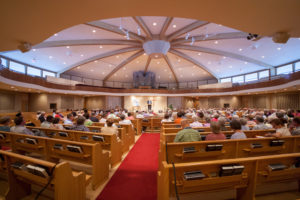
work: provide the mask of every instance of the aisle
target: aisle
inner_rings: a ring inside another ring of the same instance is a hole
[[[119,199],[126,200],[156,200],[157,190],[157,177],[158,161],[159,139],[160,135],[153,133],[148,133],[142,135],[136,143],[106,186],[96,200],[115,200]]]

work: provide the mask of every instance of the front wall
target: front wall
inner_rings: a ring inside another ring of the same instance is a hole
[[[162,97],[155,97],[151,96],[147,97],[141,96],[125,96],[124,99],[124,107],[130,111],[135,111],[137,110],[142,111],[147,111],[148,109],[147,100],[151,100],[152,102],[152,109],[154,112],[158,112],[160,110],[165,111],[167,107],[167,99],[169,98],[165,97],[161,96]]]

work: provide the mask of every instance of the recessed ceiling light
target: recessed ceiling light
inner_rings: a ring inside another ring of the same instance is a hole
[[[223,26],[220,24],[218,24],[218,26]]]
[[[157,63],[158,64],[160,64],[159,60]]]
[[[277,49],[278,51],[282,49],[280,48],[279,46]]]
[[[105,72],[102,72],[102,74],[105,74]]]
[[[77,69],[80,69],[80,67],[77,67]]]
[[[171,27],[176,28],[176,24],[175,24]]]
[[[54,57],[50,56],[49,55],[49,59],[52,59]]]
[[[194,68],[197,66],[193,65],[193,69]]]
[[[116,56],[116,58],[119,58],[119,56]]]
[[[117,76],[117,74],[114,74],[114,76]]]
[[[139,61],[136,61],[136,63],[139,63]]]
[[[14,86],[11,86],[11,88],[14,88]]]
[[[265,58],[265,56],[261,56],[261,58]]]
[[[126,67],[124,67],[123,70],[126,70]]]
[[[248,62],[244,62],[244,64],[248,64]]]
[[[288,89],[283,89],[286,90]]]
[[[178,58],[178,62],[181,62],[180,58],[179,60]]]
[[[96,63],[99,61],[97,60],[93,61]]]
[[[155,58],[158,58],[158,55],[155,55]]]
[[[230,68],[232,68],[231,64],[229,67]]]
[[[198,53],[199,57],[201,54],[202,53]]]
[[[109,63],[109,67],[112,67],[111,63],[110,65]]]
[[[218,41],[213,42],[216,44],[218,44]]]
[[[64,65],[66,65],[66,62],[63,62]]]
[[[82,54],[79,56],[83,57],[85,55]]]
[[[146,53],[142,54],[145,55],[146,55]]]
[[[96,33],[96,30],[91,31],[94,33]]]
[[[55,35],[54,33],[54,36],[58,36],[57,32]]]
[[[239,51],[242,51],[244,49],[240,48],[239,47]]]
[[[208,64],[211,64],[210,60],[209,62],[208,60]]]
[[[223,56],[223,59],[226,59],[226,56]]]
[[[71,47],[69,46],[65,47],[69,49]]]
[[[89,71],[93,72],[95,70],[92,69]]]
[[[164,69],[165,73],[167,70],[168,69]]]
[[[36,51],[36,49],[33,49],[33,51]]]
[[[153,22],[153,26],[156,26],[158,24],[155,22]]]
[[[99,48],[103,48],[100,44]]]

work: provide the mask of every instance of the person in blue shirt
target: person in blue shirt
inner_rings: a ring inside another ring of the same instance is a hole
[[[0,131],[3,131],[10,132],[10,129],[9,125],[11,121],[10,117],[6,116],[2,117],[0,119]]]

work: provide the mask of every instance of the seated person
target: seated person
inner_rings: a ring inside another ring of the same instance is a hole
[[[112,109],[107,117],[107,118],[111,118],[114,119],[118,118],[115,113],[113,109]]]
[[[293,135],[300,135],[300,117],[295,117],[292,122],[292,125],[294,129],[291,131],[292,136]]]
[[[27,129],[24,125],[25,125],[25,122],[22,116],[18,117],[17,116],[14,120],[15,126],[11,127],[10,130],[12,132],[24,134],[29,135],[34,135],[34,134],[31,130]]]
[[[264,123],[264,118],[260,116],[256,116],[256,121],[257,125],[253,127],[252,131],[253,130],[264,130],[271,129],[265,124]]]
[[[192,117],[193,121],[194,122],[190,124],[190,127],[195,128],[199,127],[203,127],[202,123],[199,122],[199,118],[197,116],[193,116],[195,117]]]
[[[41,112],[41,113],[38,118],[38,120],[42,123],[46,120],[45,116],[45,112]]]
[[[53,128],[61,130],[64,130],[64,128],[62,124],[59,124],[59,123],[61,119],[59,118],[54,118],[53,123]]]
[[[44,128],[54,128],[53,123],[53,119],[55,118],[51,115],[49,115],[45,118],[47,119],[42,123],[41,122],[41,127]]]
[[[9,125],[11,121],[10,117],[6,116],[2,117],[0,119],[0,131],[3,131],[10,132],[10,127]]]
[[[205,119],[206,123],[203,124],[203,127],[210,127],[210,123],[211,121],[209,117],[206,117]]]
[[[241,124],[239,120],[233,120],[230,122],[230,126],[234,133],[231,137],[231,139],[245,139],[247,138],[245,134],[241,131]]]
[[[92,126],[93,123],[90,119],[90,117],[89,113],[86,112],[83,116],[84,116],[86,120],[85,119],[84,125],[87,126]]]
[[[248,120],[247,125],[250,126],[255,126],[256,125],[256,121],[255,123],[253,115],[249,115],[248,118]]]
[[[84,125],[85,119],[86,121],[85,117],[81,116],[78,116],[76,123],[77,124],[73,126],[69,129],[80,131],[91,131]]]
[[[270,121],[272,122],[270,122],[274,129],[276,129],[276,132],[274,133],[269,133],[264,136],[274,137],[278,137],[291,136],[291,134],[289,130],[284,125],[284,121],[281,119],[276,118],[272,120]]]
[[[90,119],[92,122],[99,122],[99,120],[96,116],[96,113],[94,112],[92,112]]]
[[[215,114],[213,118],[210,120],[213,121],[217,122],[218,121],[219,115],[217,114]]]
[[[222,133],[221,132],[221,128],[220,121],[218,122],[211,122],[210,128],[211,128],[212,133],[210,133],[207,135],[205,140],[225,140],[226,138],[226,136]]]
[[[189,121],[185,119],[184,119],[182,120],[181,121],[181,125],[183,129],[184,130],[179,131],[176,135],[174,142],[186,142],[201,141],[201,137],[199,132],[195,130],[190,127],[189,126]]]
[[[245,118],[241,118],[240,121],[240,122],[242,126],[241,130],[243,131],[248,130],[246,131],[250,130],[249,126],[247,124],[247,120]]]
[[[73,125],[73,123],[74,115],[71,113],[70,112],[67,116],[67,118],[68,119],[64,120],[64,124],[67,125]]]
[[[226,121],[226,118],[222,117],[221,116],[218,120],[218,122],[220,126],[220,130],[223,131],[227,131],[227,129],[225,125]]]
[[[127,112],[128,117],[126,119],[130,120],[134,120],[134,116],[129,112],[128,114]]]
[[[130,120],[126,119],[125,120],[125,115],[123,114],[122,113],[120,117],[121,121],[120,119],[119,124],[132,124]]]
[[[181,111],[177,113],[177,117],[174,121],[175,124],[181,124],[181,121],[184,119],[182,117],[184,116],[182,112]]]
[[[169,115],[167,112],[164,116],[164,119],[161,120],[161,123],[166,122],[172,122],[172,120],[171,120]]]
[[[118,134],[118,128],[113,126],[114,122],[114,119],[110,118],[106,120],[106,125],[107,125],[106,127],[102,127],[101,130],[102,133],[107,133]]]

